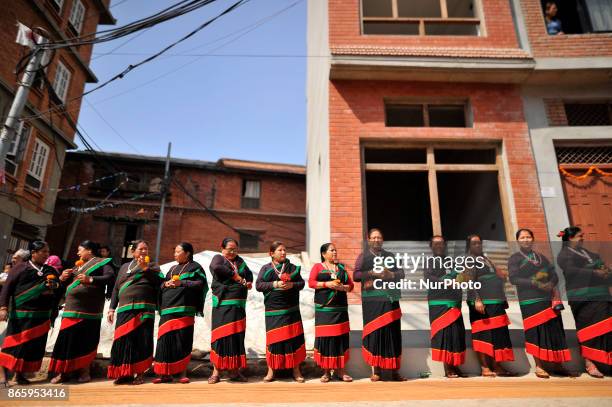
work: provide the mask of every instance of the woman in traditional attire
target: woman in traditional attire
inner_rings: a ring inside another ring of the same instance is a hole
[[[424,279],[430,283],[427,296],[428,300],[431,329],[430,339],[431,337],[432,359],[443,363],[446,377],[451,378],[465,377],[458,367],[465,362],[466,349],[465,328],[461,311],[462,293],[461,289],[435,287],[434,284],[443,284],[448,280],[458,280],[463,276],[453,269],[445,267],[446,251],[446,242],[444,237],[440,235],[431,237],[430,244],[433,256],[428,259],[428,264],[424,271]]]
[[[276,241],[271,244],[269,251],[271,262],[265,265],[260,269],[256,283],[256,290],[264,293],[266,333],[266,358],[269,370],[263,380],[267,382],[273,381],[275,369],[292,369],[294,380],[303,384],[304,378],[300,370],[300,364],[304,361],[306,356],[304,335],[299,303],[299,293],[304,287],[305,283],[300,274],[301,267],[293,265],[287,258],[285,245],[281,242]]]
[[[83,383],[90,381],[90,364],[95,359],[100,338],[100,331],[105,301],[105,294],[107,286],[114,280],[114,271],[110,265],[111,259],[97,257],[98,245],[92,241],[86,240],[79,245],[77,253],[80,259],[72,270],[64,270],[62,274],[63,284],[67,285],[64,309],[59,333],[55,343],[49,366],[48,372],[58,374],[51,379],[51,383],[55,384],[67,381],[69,373],[78,372],[78,382]]]
[[[311,271],[309,279],[309,287],[315,289],[315,327],[314,360],[324,371],[321,381],[325,383],[330,381],[333,370],[339,379],[345,382],[352,382],[352,377],[345,373],[345,366],[349,359],[349,339],[350,327],[349,322],[347,292],[352,291],[354,284],[344,265],[338,262],[337,249],[333,243],[325,243],[320,247],[321,262],[314,265]]]
[[[208,288],[205,272],[201,265],[193,260],[193,247],[190,243],[182,242],[175,247],[174,258],[177,264],[171,267],[166,276],[161,288],[160,315],[154,364],[154,372],[159,376],[152,381],[157,384],[173,381],[173,375],[179,374],[179,383],[189,383],[189,379],[186,374],[191,355],[193,343],[195,316],[203,316],[204,301]]]
[[[210,359],[214,367],[213,371],[208,380],[209,385],[220,382],[220,371],[225,370],[230,370],[230,380],[246,382],[247,378],[243,376],[239,369],[246,367],[246,353],[244,345],[244,339],[246,327],[246,302],[248,290],[252,288],[253,276],[245,262],[238,254],[238,242],[231,238],[225,238],[221,244],[222,254],[214,256],[210,265],[210,269],[213,276],[212,288],[213,298],[211,344]]]
[[[558,297],[556,287],[558,283],[558,277],[550,261],[543,255],[533,250],[534,234],[530,229],[523,228],[517,231],[516,236],[520,249],[510,257],[508,263],[509,278],[511,283],[516,285],[523,321],[525,340],[525,349],[527,353],[532,355],[536,366],[535,375],[540,378],[550,378],[549,374],[544,368],[543,362],[554,363],[557,371],[564,370],[561,364],[572,359],[566,341],[565,333],[560,312],[563,309]]]
[[[501,362],[514,361],[514,355],[508,327],[510,321],[506,313],[508,306],[503,285],[507,279],[507,273],[495,266],[490,259],[483,254],[482,247],[482,239],[477,235],[469,235],[466,240],[466,248],[467,256],[473,258],[475,266],[466,270],[467,276],[475,282],[481,283],[481,289],[468,290],[468,300],[472,337],[472,348],[477,353],[481,368],[481,374],[486,377],[509,376],[514,375],[502,367]]]
[[[563,247],[558,256],[557,261],[564,273],[566,284],[567,296],[575,321],[578,339],[587,372],[591,377],[601,378],[612,373],[612,273],[609,266],[604,263],[599,255],[584,248],[584,234],[579,227],[569,227],[559,233],[563,241]]]
[[[113,344],[111,350],[110,364],[108,368],[108,377],[115,380],[115,384],[143,384],[143,373],[150,368],[153,360],[153,346],[154,314],[157,307],[159,290],[164,278],[158,266],[149,262],[149,248],[148,243],[142,240],[137,240],[131,247],[133,257],[132,261],[123,265],[120,270],[113,291],[108,317],[108,321],[112,324],[116,320]]]
[[[403,381],[407,380],[399,373],[402,351],[401,322],[402,313],[399,302],[401,294],[398,290],[374,289],[375,280],[390,281],[399,281],[404,278],[404,270],[394,267],[385,269],[380,273],[374,270],[374,262],[376,258],[384,260],[380,264],[389,257],[393,258],[393,254],[383,249],[383,235],[379,229],[371,229],[368,234],[368,250],[357,258],[353,276],[355,281],[361,282],[363,322],[362,345],[362,354],[366,363],[372,367],[371,381],[375,382],[381,380],[381,370],[392,370],[392,381]]]
[[[0,294],[0,321],[8,321],[6,333],[0,352],[0,364],[4,369],[0,369],[0,386],[7,387],[7,383],[4,370],[14,371],[17,383],[21,385],[29,384],[23,373],[35,372],[40,369],[44,355],[48,332],[57,313],[59,298],[62,292],[59,281],[59,273],[52,267],[44,264],[49,256],[49,248],[46,242],[40,241],[35,241],[30,244],[29,248],[31,255],[30,259],[13,267],[10,272]]]

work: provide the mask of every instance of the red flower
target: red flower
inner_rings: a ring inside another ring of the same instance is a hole
[[[282,273],[280,277],[281,281],[286,282],[287,282],[291,281],[291,277],[290,274],[286,273]]]

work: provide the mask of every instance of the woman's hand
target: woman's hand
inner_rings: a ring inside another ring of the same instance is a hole
[[[174,288],[175,286],[175,282],[171,280],[167,281],[164,282],[164,287],[167,288]]]
[[[59,280],[63,282],[69,279],[71,275],[73,270],[71,269],[67,269],[63,271],[59,277]]]
[[[333,280],[331,281],[327,281],[325,284],[326,287],[333,290],[338,290],[338,287],[340,287],[343,285],[337,280]]]
[[[475,307],[476,311],[482,314],[486,313],[485,312],[485,306],[481,299],[479,299],[475,301]]]
[[[91,277],[86,275],[83,273],[80,274],[76,276],[76,278],[79,281],[83,284],[90,284],[92,283],[92,279]]]
[[[6,308],[2,308],[1,310],[0,308],[0,321],[7,321],[8,319],[8,310]]]
[[[539,283],[538,282],[537,287],[541,290],[549,292],[552,291],[554,287],[552,283],[551,282],[548,282],[544,283]]]
[[[114,318],[115,310],[111,309],[110,308],[107,314],[107,321],[111,324],[113,324],[114,320]]]

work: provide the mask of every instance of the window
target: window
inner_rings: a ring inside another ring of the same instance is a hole
[[[50,148],[45,143],[38,139],[36,139],[33,152],[32,157],[26,178],[26,184],[38,190],[41,189],[45,173]]]
[[[259,244],[260,233],[258,232],[248,231],[244,230],[239,232],[239,242],[241,250],[258,250]]]
[[[556,1],[557,12],[552,21],[556,23],[549,28],[548,21],[544,20],[549,34],[554,35],[559,31],[565,34],[599,33],[612,32],[612,2],[609,0],[566,0],[562,1]],[[541,2],[544,17],[546,17],[546,8],[547,0],[542,0]]]
[[[607,126],[612,125],[612,102],[582,103],[568,103],[570,102],[564,104],[567,121],[569,126]]]
[[[28,123],[20,122],[17,129],[14,137],[10,144],[5,164],[6,172],[14,176],[15,176],[17,172],[18,164],[21,160],[23,152],[28,140],[31,129]]]
[[[385,106],[386,118],[386,126],[391,127],[467,127],[466,110],[466,104],[413,104],[391,103]]]
[[[480,20],[477,16],[475,0],[362,0],[362,10],[363,34],[372,35],[443,35],[476,36],[480,34]]]
[[[58,96],[62,102],[66,101],[67,94],[71,76],[70,72],[61,61],[57,63],[55,78],[53,83],[53,87]]]
[[[241,207],[247,209],[258,209],[260,205],[260,199],[261,185],[260,181],[252,180],[243,180],[242,194]]]
[[[80,35],[81,31],[85,14],[85,8],[81,0],[74,0],[70,14],[69,19],[70,24],[75,30]]]
[[[58,13],[61,12],[62,7],[64,2],[64,0],[50,0],[51,4],[53,7]]]

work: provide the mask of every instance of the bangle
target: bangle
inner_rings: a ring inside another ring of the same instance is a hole
[[[7,311],[8,309],[9,308],[5,306],[1,306],[3,307],[0,307],[0,311]]]

